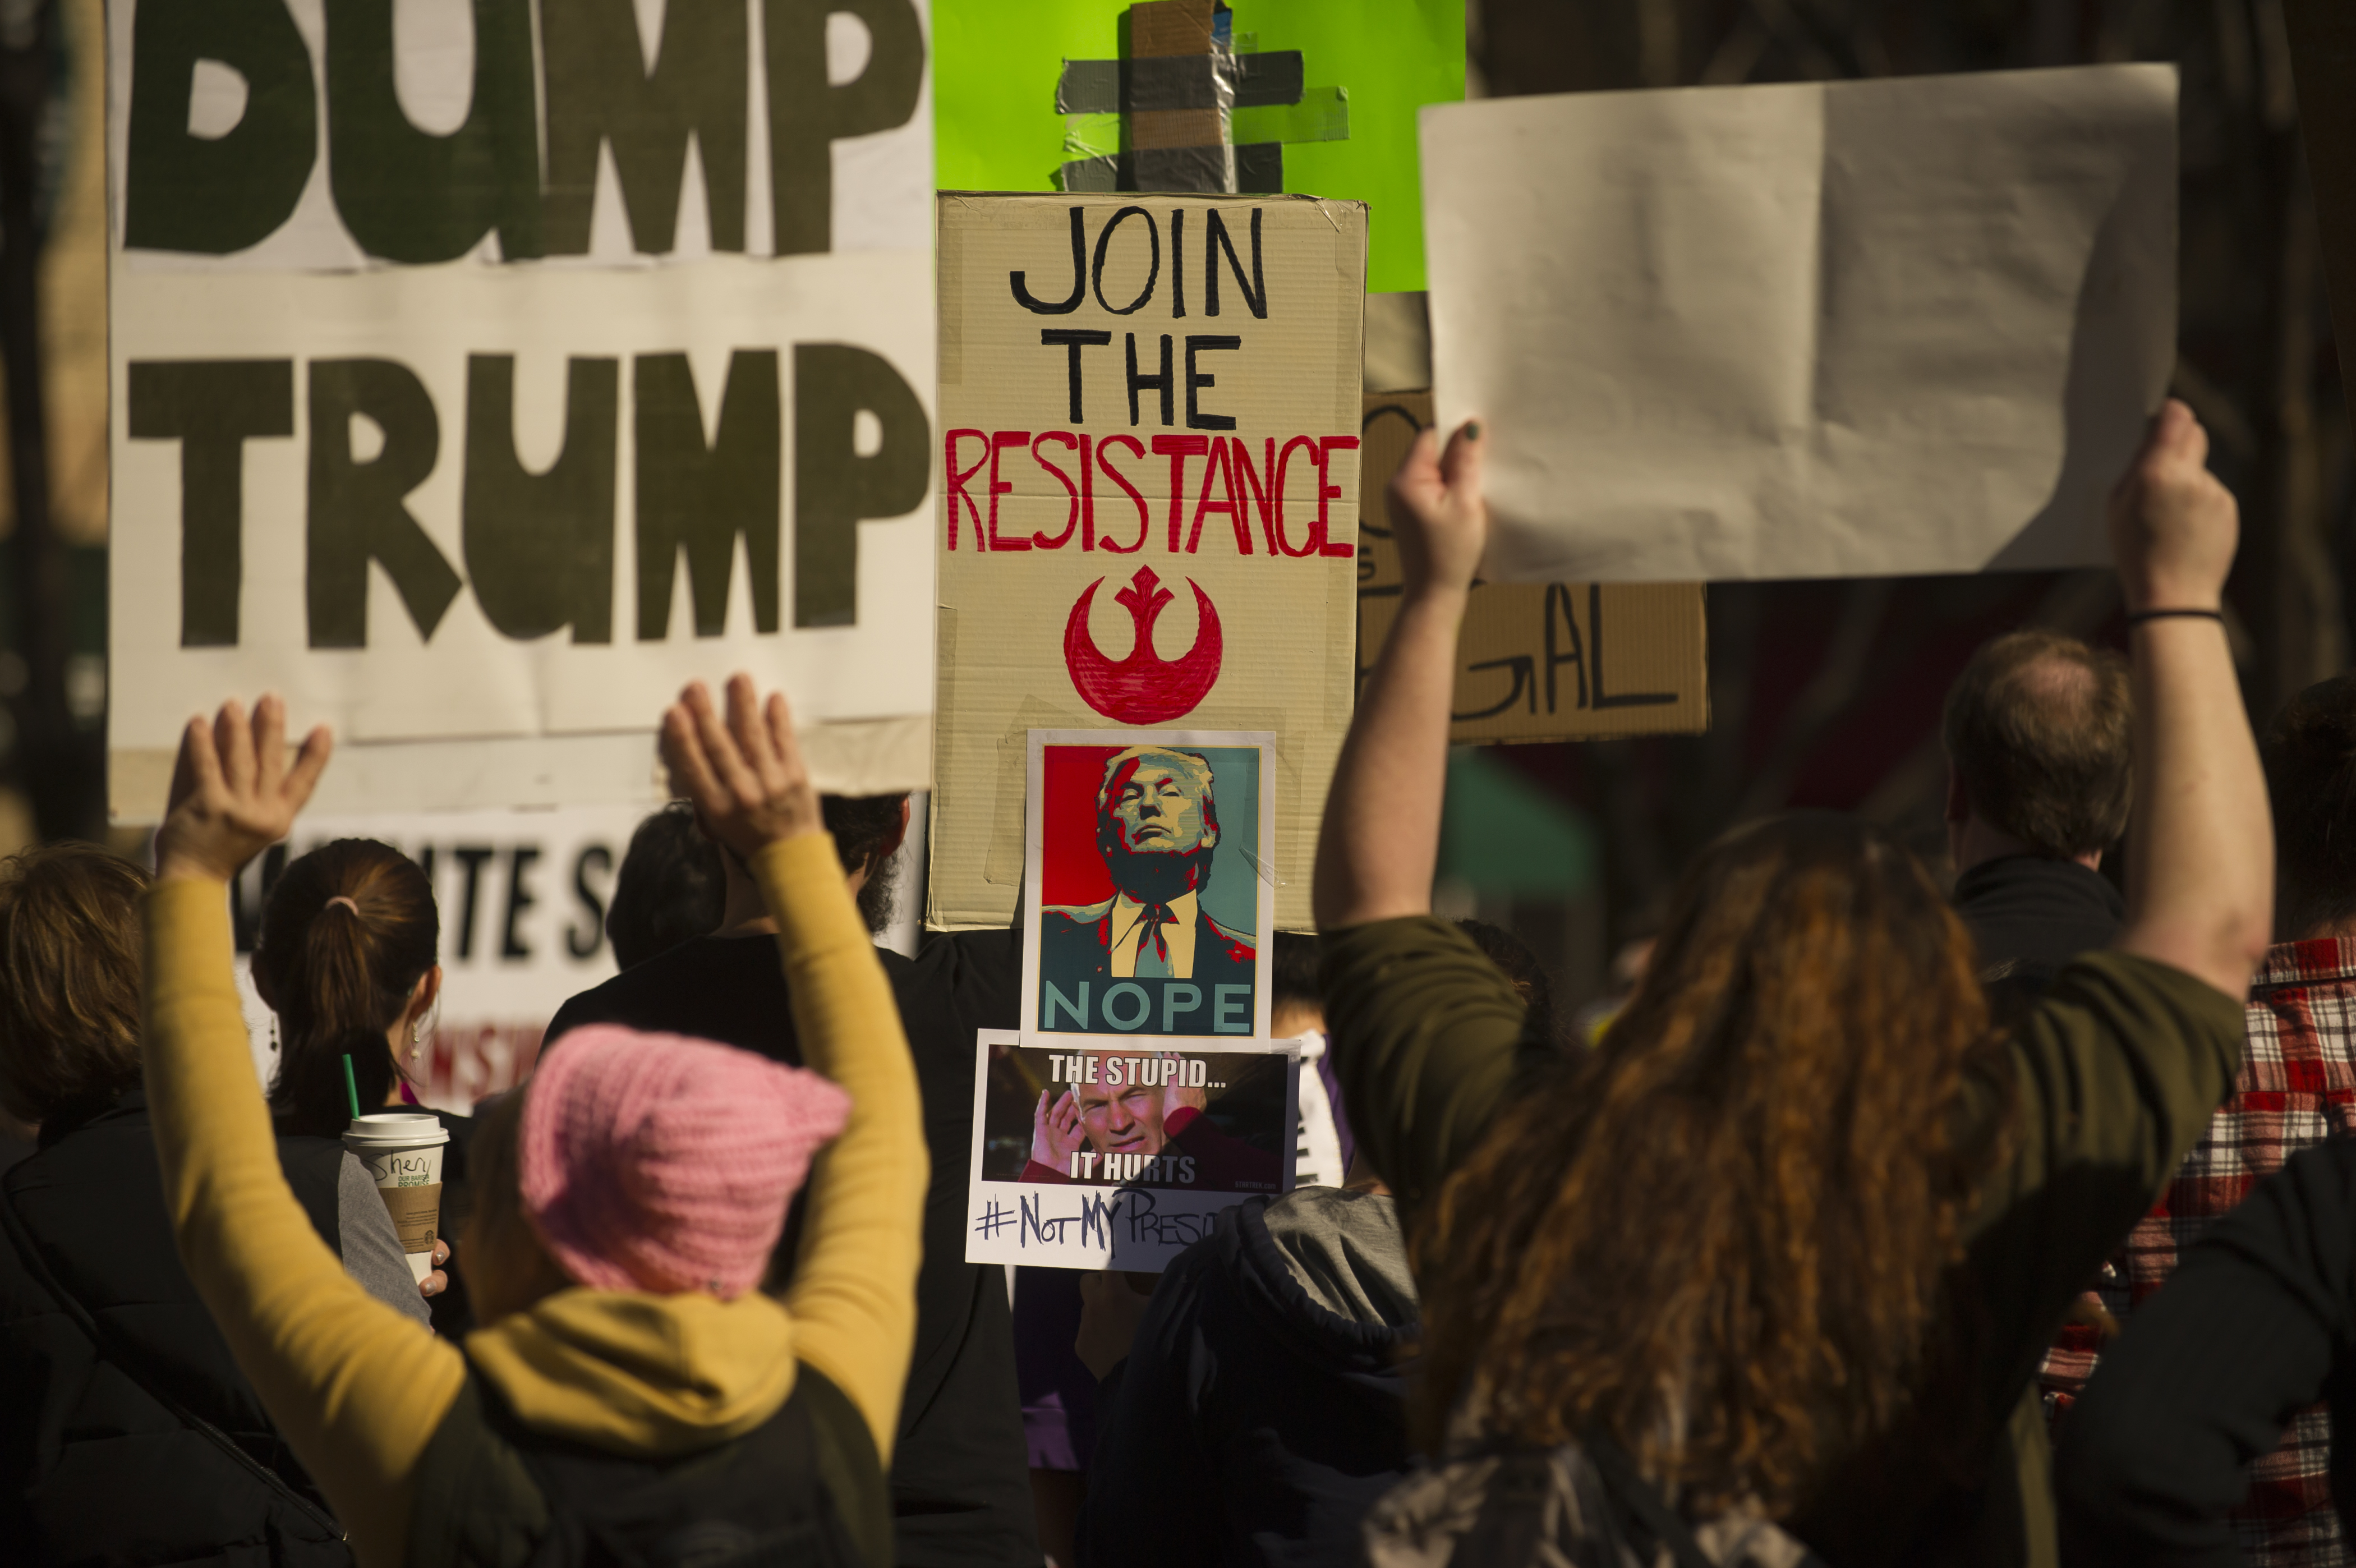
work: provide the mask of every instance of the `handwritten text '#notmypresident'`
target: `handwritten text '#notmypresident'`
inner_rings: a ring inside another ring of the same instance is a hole
[[[969,524],[974,549],[986,552],[1077,549],[1126,554],[1141,550],[1153,531],[1155,502],[1167,499],[1167,552],[1198,553],[1208,519],[1218,517],[1238,554],[1252,555],[1258,542],[1270,559],[1355,555],[1354,546],[1331,540],[1330,503],[1346,492],[1333,471],[1333,454],[1359,446],[1355,434],[1294,434],[1248,438],[1238,435],[1091,435],[1085,430],[1092,384],[1101,411],[1108,398],[1117,418],[1123,401],[1131,431],[1155,411],[1164,430],[1177,425],[1181,392],[1185,431],[1235,432],[1239,418],[1210,405],[1232,394],[1239,374],[1297,375],[1302,367],[1272,354],[1266,363],[1221,357],[1249,354],[1241,333],[1122,333],[1118,359],[1111,328],[1042,327],[1039,351],[1062,357],[1069,429],[957,429],[944,433],[944,489],[950,551]],[[1187,209],[1168,211],[1171,266],[1163,273],[1162,230],[1153,212],[1134,205],[1107,215],[1089,263],[1085,206],[1069,209],[1072,285],[1066,297],[1034,298],[1023,270],[1007,274],[1012,302],[1035,316],[1071,316],[1090,301],[1108,316],[1130,317],[1161,298],[1173,319],[1186,317]],[[1263,322],[1270,316],[1259,207],[1248,215],[1248,270],[1221,211],[1203,209],[1201,315],[1220,316],[1222,271],[1230,281],[1226,297]],[[1001,526],[1001,497],[1054,498],[1048,477],[1064,491],[1060,531]],[[1108,259],[1118,275],[1144,274],[1134,297],[1118,305],[1105,294]],[[1167,458],[1167,489],[1134,466],[1151,461]],[[1200,459],[1190,513],[1188,462]],[[1100,521],[1097,506],[1101,481],[1108,510]],[[1028,452],[1029,467],[1009,453]]]

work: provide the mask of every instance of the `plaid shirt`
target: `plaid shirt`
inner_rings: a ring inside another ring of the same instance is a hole
[[[2235,1207],[2256,1183],[2280,1169],[2289,1156],[2343,1131],[2356,1131],[2356,940],[2277,943],[2254,978],[2248,1004],[2245,1058],[2234,1089],[2151,1213],[2134,1229],[2120,1259],[2105,1266],[2091,1298],[2122,1319],[2164,1284],[2179,1256],[2211,1221]],[[2260,1565],[2356,1564],[2329,1494],[2327,1471],[2331,1431],[2324,1406],[2317,1405],[2297,1414],[2279,1446],[2253,1464],[2250,1490],[2232,1518],[2244,1563]],[[2072,1321],[2047,1358],[2042,1379],[2051,1413],[2064,1412],[2093,1369],[2101,1337],[2093,1326]]]

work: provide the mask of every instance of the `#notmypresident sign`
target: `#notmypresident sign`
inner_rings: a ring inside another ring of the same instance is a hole
[[[1292,1042],[1163,1039],[1078,1050],[1049,1036],[981,1030],[977,1047],[976,1101],[965,1257],[971,1262],[1158,1272],[1215,1229],[1219,1213],[1252,1197],[1290,1192],[1296,1176],[1297,1062]]]
[[[1274,886],[1276,928],[1308,926],[1308,855],[1352,700],[1365,209],[1362,204],[1289,197],[948,194],[939,200],[938,677],[930,918],[937,926],[1009,924],[1023,875],[1025,775],[1032,730],[1262,732],[1272,853],[1253,868]]]
[[[636,798],[652,789],[652,720],[682,681],[745,668],[790,693],[822,786],[852,793],[923,785],[930,769],[933,322],[928,26],[923,0],[127,0],[109,7],[114,806],[134,819],[160,809],[180,725],[230,692],[283,691],[299,725],[324,720],[357,746],[324,781],[322,811],[449,809]]]

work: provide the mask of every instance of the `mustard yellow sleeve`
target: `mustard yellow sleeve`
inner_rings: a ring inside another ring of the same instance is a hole
[[[226,890],[218,881],[177,879],[157,883],[145,897],[145,1081],[168,1204],[183,1261],[200,1295],[275,1423],[344,1524],[363,1568],[395,1568],[404,1561],[412,1469],[463,1383],[463,1358],[423,1326],[367,1294],[318,1237],[284,1181],[264,1100],[255,1078],[235,981]]]
[[[889,1463],[914,1337],[923,1203],[929,1175],[916,1079],[893,992],[849,891],[830,834],[811,833],[767,846],[752,862],[767,907],[776,920],[793,1015],[805,1062],[848,1090],[853,1103],[846,1127],[814,1166],[801,1251],[785,1305],[795,1319],[797,1352],[839,1386],[866,1419],[881,1458]]]

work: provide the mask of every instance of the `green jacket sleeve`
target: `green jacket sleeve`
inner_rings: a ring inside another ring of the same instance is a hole
[[[2006,1156],[1985,1185],[1966,1230],[1967,1263],[1991,1342],[1976,1365],[1999,1382],[1987,1391],[1991,1415],[2012,1405],[2076,1295],[2152,1205],[2233,1083],[2243,1052],[2244,1010],[2239,1002],[2167,963],[2108,950],[2073,961],[2018,1029],[2010,1045],[2013,1105]],[[2000,1114],[2003,1092],[1989,1085],[1986,1111]]]
[[[1398,1197],[1403,1219],[1410,1224],[1485,1129],[1515,1073],[1527,1008],[1503,973],[1451,922],[1421,915],[1325,933],[1321,972],[1333,1055],[1351,1127],[1372,1165]]]

